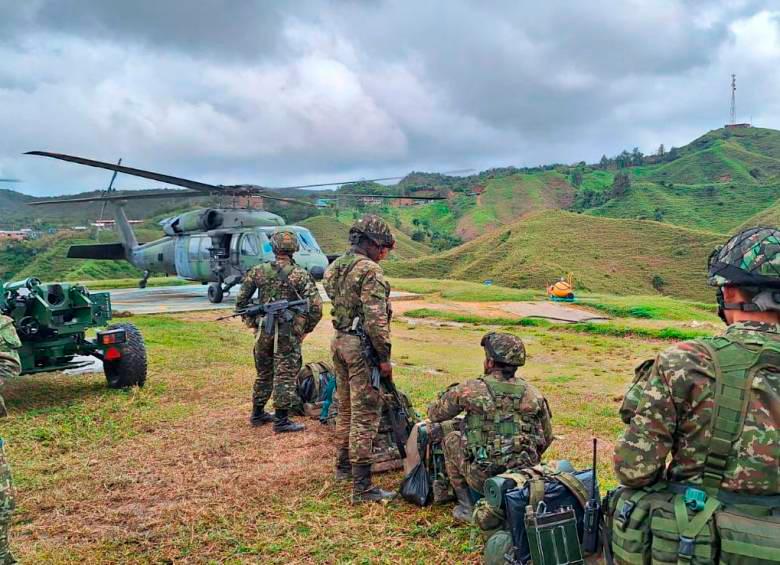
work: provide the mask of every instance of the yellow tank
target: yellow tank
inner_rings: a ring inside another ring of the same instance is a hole
[[[571,301],[575,298],[574,293],[573,276],[570,272],[566,278],[563,277],[559,280],[547,287],[547,292],[548,296],[551,300],[566,301]]]

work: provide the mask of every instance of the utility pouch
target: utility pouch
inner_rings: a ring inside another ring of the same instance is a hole
[[[716,498],[709,498],[701,510],[696,511],[689,508],[683,495],[672,495],[671,500],[657,505],[652,513],[651,526],[652,535],[651,552],[653,564],[704,565],[714,563],[717,550],[714,513],[720,505]]]
[[[726,565],[740,565],[755,564],[764,565],[780,563],[780,516],[753,516],[736,512],[732,510],[718,512],[715,519],[717,531],[720,537],[720,556],[718,563]],[[764,509],[768,513],[770,509]]]
[[[645,489],[637,490],[621,487],[610,495],[606,512],[606,517],[611,535],[611,545],[614,562],[619,565],[645,565],[651,563],[651,544],[652,540],[651,521],[654,507],[671,500],[672,494]]]
[[[485,537],[490,537],[492,533],[503,525],[506,518],[505,512],[499,508],[495,508],[484,498],[480,498],[474,506],[473,519],[474,523],[479,527]]]
[[[547,512],[544,502],[540,502],[535,512],[529,504],[526,509],[525,523],[531,558],[534,565],[572,565],[584,563],[577,531],[577,521],[575,512],[573,508],[564,508],[551,512]]]

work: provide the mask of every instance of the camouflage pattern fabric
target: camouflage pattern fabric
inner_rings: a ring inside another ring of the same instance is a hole
[[[355,248],[340,257],[329,266],[325,273],[323,282],[325,290],[332,301],[332,324],[337,331],[349,331],[356,317],[361,319],[363,328],[369,337],[381,363],[389,360],[391,352],[390,323],[392,313],[389,299],[390,285],[385,281],[382,267]]]
[[[371,386],[370,371],[362,352],[360,339],[356,336],[341,332],[337,332],[331,343],[331,347],[337,382],[336,389],[339,406],[336,427],[337,448],[349,448],[350,462],[357,465],[371,463],[375,440],[379,430],[383,401],[381,392]]]
[[[364,358],[359,337],[350,333],[354,319],[358,317],[381,362],[389,362],[391,354],[390,322],[392,315],[389,299],[390,288],[384,277],[381,266],[354,248],[329,266],[324,277],[325,290],[332,301],[333,326],[337,331],[331,343],[339,404],[336,428],[338,447],[349,447],[350,459],[353,464],[366,464],[371,462],[374,441],[379,429],[382,409],[382,394],[371,386],[369,368]]]
[[[729,284],[740,286],[780,286],[780,231],[772,228],[766,228],[757,227],[745,230],[735,235],[723,246],[715,249],[710,257],[708,283],[713,286],[723,286]]]
[[[506,364],[518,367],[524,365],[526,360],[526,353],[524,344],[520,338],[511,334],[499,332],[491,332],[482,337],[481,345],[485,350],[488,357],[496,361]]]
[[[236,309],[247,307],[256,291],[260,304],[281,300],[307,299],[309,303],[309,313],[295,315],[290,327],[279,326],[276,337],[263,335],[259,328],[263,322],[258,319],[246,319],[246,323],[255,329],[256,335],[254,354],[257,375],[253,391],[253,405],[263,409],[273,391],[275,409],[290,409],[296,402],[296,377],[301,365],[301,342],[303,337],[314,329],[322,316],[322,300],[313,280],[305,270],[299,267],[288,256],[280,255],[274,263],[255,266],[246,273],[237,297]],[[279,269],[287,273],[287,281],[278,275]]]
[[[11,377],[18,376],[21,369],[20,359],[16,349],[22,346],[15,329],[12,319],[4,315],[0,315],[0,387],[4,383],[4,379]],[[0,417],[7,416],[5,401],[0,393]]]
[[[288,230],[281,230],[275,232],[270,239],[271,246],[274,253],[284,252],[282,253],[293,254],[299,250],[299,243],[296,234]]]
[[[363,216],[360,220],[356,221],[350,229],[350,234],[364,234],[376,244],[382,246],[392,248],[395,246],[395,239],[387,223],[381,217],[372,214],[368,214]]]
[[[643,387],[633,417],[615,449],[614,464],[616,475],[622,484],[635,488],[652,484],[660,480],[700,483],[709,444],[712,415],[714,404],[715,367],[709,351],[699,339],[672,346],[659,355]],[[775,495],[780,493],[778,477],[778,442],[780,426],[780,368],[769,366],[758,370],[753,380],[742,434],[733,447],[720,487],[724,490],[748,494]],[[780,341],[780,326],[753,322],[744,322],[730,326],[724,334],[746,339],[762,331],[765,339]],[[665,469],[666,458],[671,452],[671,461]]]
[[[16,563],[9,549],[8,538],[8,530],[15,505],[15,494],[11,478],[10,467],[6,459],[4,441],[0,436],[0,565]],[[21,367],[17,350],[21,345],[11,319],[5,316],[0,315],[0,381],[5,377],[19,376]],[[5,406],[0,395],[0,416],[5,416]]]
[[[519,432],[516,439],[523,448],[527,467],[538,464],[542,455],[553,441],[553,437],[550,411],[544,398],[536,388],[517,377],[509,379],[502,378],[500,371],[485,377],[512,383],[523,383],[526,388],[521,401],[516,404],[515,412],[506,412],[497,410],[493,396],[485,381],[481,379],[470,380],[462,384],[453,385],[441,394],[438,400],[429,406],[428,417],[433,422],[444,422],[465,411],[467,421],[471,414],[493,414],[500,419],[512,419],[517,415],[529,428]],[[485,479],[506,471],[506,468],[493,462],[475,462],[466,440],[468,429],[465,425],[465,433],[458,431],[447,434],[444,442],[445,464],[450,481],[457,487],[466,483],[475,490],[481,493]]]

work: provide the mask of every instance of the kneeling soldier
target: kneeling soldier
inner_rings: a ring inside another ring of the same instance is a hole
[[[459,502],[452,515],[459,521],[470,521],[473,508],[469,487],[482,494],[484,480],[507,471],[537,465],[553,439],[550,412],[545,399],[536,388],[515,375],[517,368],[525,363],[526,354],[522,340],[510,334],[492,332],[485,335],[481,342],[486,354],[483,377],[451,386],[427,409],[431,422],[443,422],[465,412],[462,431],[451,431],[444,439],[443,449],[446,470]]]

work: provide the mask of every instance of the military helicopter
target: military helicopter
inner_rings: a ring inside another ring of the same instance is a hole
[[[305,227],[289,225],[278,215],[252,207],[252,197],[316,207],[311,201],[276,196],[271,190],[304,189],[360,183],[396,180],[404,177],[389,177],[293,186],[270,189],[255,185],[213,185],[160,173],[115,164],[68,155],[43,151],[33,151],[26,153],[114,171],[109,188],[99,197],[62,199],[31,203],[37,205],[85,202],[111,202],[120,243],[72,245],[66,255],[70,258],[105,260],[126,260],[145,272],[138,286],[145,287],[150,274],[156,271],[209,285],[207,294],[210,302],[219,304],[234,285],[239,284],[246,271],[254,265],[275,260],[268,237],[282,225],[297,234],[300,249],[294,259],[316,279],[322,278],[329,259],[320,248],[313,234]],[[232,199],[232,205],[195,210],[161,221],[165,237],[140,245],[124,210],[124,202],[130,199],[186,197],[215,196]],[[146,191],[134,194],[116,194],[113,185],[117,172],[153,180],[189,189],[177,195],[171,191]],[[438,200],[444,197],[426,197],[402,196],[409,199]],[[338,197],[353,197],[358,195],[340,193]],[[393,195],[382,195],[377,198],[401,198]]]

